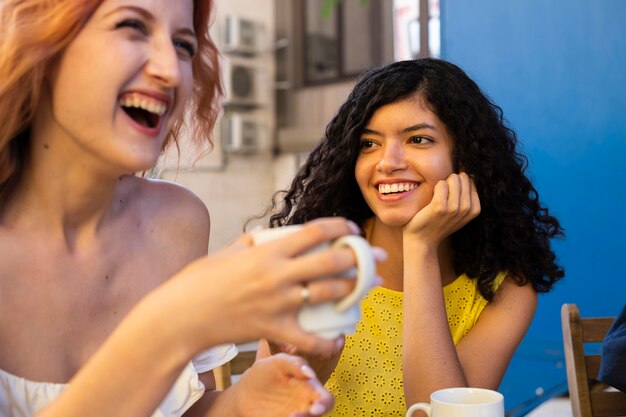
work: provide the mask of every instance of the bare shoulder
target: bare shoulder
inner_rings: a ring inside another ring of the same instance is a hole
[[[485,309],[483,314],[490,322],[498,321],[510,329],[518,327],[521,332],[525,332],[530,325],[535,314],[538,302],[538,295],[530,283],[521,285],[512,278],[507,276],[499,287],[495,294],[493,299]]]
[[[496,292],[493,299],[485,308],[473,328],[457,345],[457,352],[462,363],[464,371],[469,382],[473,386],[481,386],[497,389],[512,357],[530,326],[536,311],[537,301],[537,294],[529,283],[521,286],[510,277],[506,277]]]
[[[163,180],[132,177],[136,183],[135,188],[136,195],[141,196],[142,202],[148,208],[156,215],[166,215],[169,219],[172,216],[179,216],[185,218],[194,223],[201,221],[208,221],[209,214],[205,205],[199,197],[195,195],[192,191],[178,184]]]
[[[533,320],[537,308],[538,296],[530,283],[520,286],[512,277],[506,277],[496,292],[493,298],[484,309],[474,327],[464,339],[464,345],[471,341],[479,351],[485,340],[489,342],[494,351],[498,351],[506,357],[510,357],[521,341]]]
[[[161,241],[172,243],[190,249],[198,247],[199,251],[194,258],[206,253],[210,229],[210,219],[208,209],[199,197],[187,188],[174,183],[162,180],[149,179],[131,176],[125,176],[120,179],[120,200],[127,199],[134,215],[140,217],[142,222],[148,222],[155,227],[151,230],[156,230],[156,235]]]
[[[503,281],[496,292],[493,300],[491,304],[494,307],[508,306],[510,308],[517,305],[521,308],[532,310],[533,314],[538,302],[538,295],[530,283],[526,283],[525,285],[519,285],[519,283],[508,275]]]

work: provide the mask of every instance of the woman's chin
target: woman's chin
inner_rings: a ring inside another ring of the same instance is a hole
[[[412,215],[383,215],[378,217],[379,222],[388,227],[393,228],[401,228],[405,226],[409,223],[412,218]]]

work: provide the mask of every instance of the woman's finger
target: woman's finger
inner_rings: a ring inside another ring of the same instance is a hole
[[[245,233],[237,238],[237,239],[228,245],[214,253],[219,254],[231,254],[253,246],[253,238],[250,233]]]
[[[338,300],[343,298],[349,294],[354,288],[357,281],[353,278],[340,278],[329,279],[322,279],[301,284],[295,284],[285,296],[293,300],[294,304],[297,308],[301,308],[306,305],[314,305]]]
[[[461,181],[459,175],[455,174],[451,174],[446,180],[448,187],[447,204],[447,208],[446,212],[451,213],[458,213],[461,201],[462,187]]]
[[[318,398],[313,402],[307,411],[309,415],[318,416],[330,410],[333,405],[333,397],[322,385],[319,381],[314,371],[302,357],[280,353],[274,356],[274,357],[280,360],[279,366],[281,366],[284,373],[292,376],[297,379],[303,380],[307,380],[313,390],[318,394]]]
[[[333,351],[336,347],[336,341],[323,338],[313,333],[309,333],[301,328],[295,320],[291,326],[284,326],[278,329],[276,335],[272,335],[272,338],[283,341],[285,343],[290,344],[296,347],[298,351],[304,354],[317,355],[321,355]]]
[[[459,173],[460,191],[460,197],[459,210],[462,215],[466,216],[472,212],[472,183],[470,178],[465,172]]]
[[[344,235],[360,233],[360,229],[354,223],[343,218],[336,217],[334,218],[320,218],[304,224],[302,229],[282,238],[270,243],[284,255],[288,257],[292,257],[308,251],[323,243],[332,241]]]
[[[470,178],[471,182],[471,192],[472,210],[472,214],[475,218],[481,211],[481,207],[480,200],[477,188],[474,180]]]
[[[282,271],[285,275],[291,277],[291,281],[303,282],[336,276],[341,274],[356,266],[356,257],[352,249],[345,247],[333,247],[318,251],[301,255],[294,258],[284,264]]]
[[[444,213],[447,209],[447,205],[449,190],[449,185],[445,180],[441,180],[435,185],[433,193],[433,197],[429,205],[438,213]]]

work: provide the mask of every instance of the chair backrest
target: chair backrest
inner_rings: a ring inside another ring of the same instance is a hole
[[[561,316],[568,385],[572,407],[573,417],[605,417],[626,416],[626,393],[613,390],[607,390],[607,386],[597,381],[601,358],[601,354],[585,354],[585,343],[602,342],[615,317],[591,318],[581,318],[578,308],[575,304],[563,304],[561,311]]]
[[[224,390],[231,386],[233,381],[233,377],[241,374],[251,366],[255,362],[256,356],[256,351],[240,351],[232,360],[214,369],[214,375],[216,383],[216,390]]]

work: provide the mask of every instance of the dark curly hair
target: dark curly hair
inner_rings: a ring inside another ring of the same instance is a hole
[[[442,60],[428,58],[393,63],[383,67],[370,70],[361,77],[346,101],[326,128],[325,137],[313,151],[294,179],[289,189],[276,194],[272,200],[270,226],[301,223],[323,216],[342,216],[352,220],[361,227],[373,214],[364,199],[356,182],[354,170],[359,151],[360,138],[366,125],[376,110],[382,106],[416,96],[422,98],[427,106],[445,125],[454,142],[452,158],[455,172],[463,171],[474,178],[481,203],[481,214],[451,236],[455,271],[477,279],[479,291],[488,301],[493,298],[492,283],[499,272],[506,271],[520,286],[530,282],[537,292],[548,292],[564,274],[550,245],[550,238],[563,236],[563,230],[558,222],[539,201],[538,193],[526,176],[527,158],[516,151],[517,139],[514,131],[505,125],[502,112],[458,66]],[[283,201],[277,210],[279,197]]]

